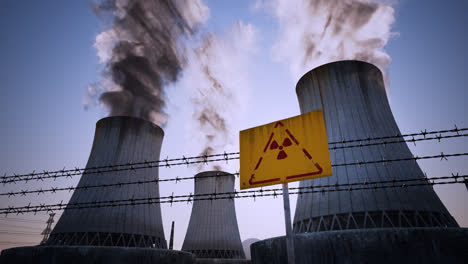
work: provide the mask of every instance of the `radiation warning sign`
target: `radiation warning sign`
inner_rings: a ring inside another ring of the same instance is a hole
[[[240,189],[244,189],[310,179],[323,177],[332,175],[332,170],[324,121],[322,111],[319,110],[297,116],[241,131],[240,132]]]

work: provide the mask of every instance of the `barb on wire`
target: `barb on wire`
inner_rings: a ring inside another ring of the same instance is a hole
[[[183,160],[184,162],[187,166],[188,168],[189,164],[187,158],[184,156],[183,155]]]

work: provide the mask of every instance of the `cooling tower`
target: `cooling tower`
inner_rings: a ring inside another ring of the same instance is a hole
[[[163,230],[160,205],[157,203],[140,205],[76,209],[65,209],[50,236],[47,245],[83,245],[158,248],[167,248]],[[107,117],[97,122],[93,145],[86,168],[130,163],[135,162],[159,160],[160,151],[164,133],[161,128],[148,121],[138,118],[118,116],[120,117]],[[97,201],[127,200],[133,198],[159,197],[159,187],[157,183],[143,184],[136,184],[99,188],[82,189],[87,186],[103,185],[152,180],[158,179],[158,167],[98,173],[83,174],[75,191],[68,203],[91,203]]]
[[[383,78],[379,69],[372,64],[356,61],[341,61],[324,65],[309,72],[300,79],[296,87],[301,113],[322,109],[326,125],[327,135],[329,142],[338,142],[343,140],[372,138],[396,135],[401,134],[392,114],[387,98]],[[390,188],[303,194],[298,197],[294,221],[294,231],[298,233],[333,230],[356,229],[383,227],[459,227],[430,186],[405,187]],[[300,186],[347,184],[419,178],[423,181],[424,175],[416,162],[412,161],[366,164],[355,166],[333,167],[333,176],[301,182]],[[340,164],[361,161],[372,161],[386,159],[412,158],[412,155],[405,142],[391,144],[330,150],[332,164]],[[393,140],[402,140],[402,137]]]
[[[442,203],[430,185],[410,186],[411,182],[404,182],[409,185],[405,187],[397,180],[414,179],[426,180],[416,161],[365,163],[367,161],[379,161],[413,157],[405,142],[351,148],[335,148],[331,145],[330,153],[332,164],[361,163],[361,165],[337,166],[333,167],[333,176],[300,182],[300,187],[331,185],[337,185],[339,189],[347,189],[341,185],[395,180],[398,186],[387,188],[374,188],[384,186],[376,184],[351,185],[351,189],[365,188],[367,189],[312,193],[298,195],[293,227],[295,232],[294,239],[295,263],[378,263],[382,264],[399,263],[465,263],[468,258],[468,229],[459,227]],[[299,81],[296,88],[301,114],[320,109],[323,111],[327,133],[328,142],[401,135],[388,104],[381,71],[372,64],[356,61],[341,61],[324,65],[314,69],[303,76]],[[251,245],[252,263],[261,264],[278,264],[287,262],[286,243],[284,236],[262,240]],[[390,141],[403,140],[401,136]],[[350,145],[360,145],[358,141]]]
[[[200,173],[195,176],[195,195],[189,224],[184,242],[181,250],[195,254],[197,258],[236,259],[245,259],[245,255],[243,251],[236,216],[234,199],[209,199],[212,198],[224,198],[233,197],[233,194],[222,194],[212,195],[215,193],[230,193],[234,192],[234,184],[235,180],[234,176],[220,171],[210,171]],[[217,175],[223,176],[211,177]],[[198,199],[207,199],[205,200],[196,200]]]

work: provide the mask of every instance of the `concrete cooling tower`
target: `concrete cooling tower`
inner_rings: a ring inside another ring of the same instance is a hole
[[[391,183],[383,188],[307,193],[298,196],[293,226],[294,238],[295,263],[437,263],[465,263],[468,258],[468,229],[460,227],[444,206],[430,185],[401,187],[401,182],[393,188]],[[303,76],[295,86],[302,114],[321,109],[324,115],[328,142],[401,135],[392,114],[387,98],[382,75],[379,69],[372,64],[356,61],[340,61],[327,64],[314,69]],[[362,165],[338,166],[333,167],[333,176],[300,182],[300,187],[356,184],[350,188],[363,187],[383,187],[382,184],[360,185],[359,183],[413,179],[419,179],[418,184],[425,181],[424,175],[415,160],[381,163],[364,163],[368,161],[389,160],[413,157],[405,142],[349,148],[330,148],[331,164],[340,164],[364,162]],[[275,237],[251,244],[252,263],[260,264],[265,263],[271,264],[288,263],[284,237]],[[404,140],[398,137],[389,141]]]
[[[195,176],[195,195],[190,220],[184,242],[181,250],[195,254],[200,259],[245,259],[237,222],[234,199],[216,199],[210,200],[210,198],[224,198],[233,197],[232,194],[224,194],[211,195],[215,193],[230,193],[234,192],[234,184],[235,180],[234,175],[219,171],[209,171],[200,173]],[[197,199],[208,199],[206,200],[195,200]],[[217,175],[224,175],[215,177]]]
[[[160,205],[156,203],[142,205],[76,209],[65,209],[47,241],[46,245],[78,245],[113,246],[155,248],[167,248],[163,230]],[[107,117],[97,122],[95,136],[91,152],[86,168],[129,163],[134,162],[159,160],[160,152],[164,133],[161,128],[148,121],[137,118],[119,116],[121,117]],[[91,203],[95,201],[104,201],[151,197],[159,197],[159,187],[157,183],[137,184],[100,188],[76,189],[68,203]],[[158,179],[158,167],[140,169],[116,171],[112,172],[83,174],[79,182],[78,187],[127,182],[144,181]]]
[[[322,109],[326,125],[328,142],[338,142],[342,140],[371,138],[398,135],[400,131],[393,117],[387,98],[383,79],[380,70],[372,64],[356,61],[342,61],[324,65],[309,72],[300,79],[296,87],[301,113]],[[309,193],[298,196],[296,211],[294,219],[294,229],[296,233],[336,230],[388,227],[459,227],[430,186],[417,186],[405,188],[386,188],[382,189],[317,193]],[[424,180],[424,175],[416,162],[412,161],[369,164],[355,166],[333,167],[333,176],[301,182],[300,187],[318,185],[349,184],[357,183],[412,179],[417,178]],[[330,150],[332,165],[360,161],[371,161],[385,159],[411,158],[412,155],[405,142],[367,147]],[[391,140],[403,140],[400,138]]]
[[[21,247],[7,249],[2,251],[0,257],[0,263],[44,264],[55,263],[74,263],[79,264],[102,263],[125,264],[135,263],[142,264],[168,264],[172,263],[191,264],[195,263],[195,256],[187,252],[168,250],[164,236],[160,207],[160,203],[106,207],[93,207],[94,202],[124,200],[153,197],[159,197],[159,187],[157,183],[151,183],[124,185],[118,183],[145,181],[158,179],[158,167],[93,173],[93,168],[114,165],[122,165],[134,162],[151,161],[159,160],[161,146],[164,134],[162,129],[150,122],[139,118],[119,116],[104,118],[97,122],[93,145],[86,168],[89,172],[83,174],[66,208],[46,243],[39,246]],[[118,184],[112,187],[84,188],[88,186],[105,185]],[[76,203],[85,203],[82,208],[76,208]]]

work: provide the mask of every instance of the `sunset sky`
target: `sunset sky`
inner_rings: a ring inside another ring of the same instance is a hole
[[[67,168],[85,167],[94,137],[95,123],[109,113],[97,99],[98,95],[91,96],[89,88],[102,80],[101,73],[105,67],[96,50],[96,36],[110,27],[93,13],[90,1],[46,0],[42,1],[0,0],[0,125],[0,175]],[[161,158],[174,158],[199,155],[206,146],[202,136],[208,132],[193,119],[199,109],[193,103],[199,93],[210,92],[202,85],[206,82],[196,66],[207,61],[196,61],[190,51],[203,45],[203,39],[210,35],[214,40],[214,68],[219,70],[217,76],[231,96],[214,96],[206,102],[218,109],[228,124],[226,137],[216,138],[215,153],[238,151],[238,131],[300,114],[295,89],[296,83],[302,74],[328,60],[327,55],[316,61],[301,60],[304,52],[296,41],[303,33],[321,24],[297,12],[302,11],[301,1],[225,1],[207,0],[201,2],[210,10],[196,34],[186,41],[187,63],[182,70],[177,81],[166,86],[166,106],[167,120]],[[380,51],[389,55],[388,66],[383,68],[387,73],[387,95],[396,121],[402,133],[407,133],[468,127],[468,53],[466,49],[468,45],[468,2],[463,0],[444,1],[434,0],[416,1],[377,1],[389,5],[380,16],[374,17],[364,35],[370,38],[375,34],[387,42]],[[236,211],[242,240],[253,238],[263,239],[285,234],[282,198],[236,199]],[[48,217],[46,213],[0,216],[0,249],[23,245],[33,245],[39,243]],[[461,226],[468,227],[468,191],[463,183],[433,187],[442,201]],[[191,204],[161,205],[166,239],[169,239],[171,221],[175,221],[175,249],[181,248],[190,216]],[[415,156],[420,156],[468,152],[468,138],[456,138],[408,145]],[[428,177],[448,176],[452,173],[468,174],[468,168],[466,156],[442,161],[436,159],[417,161]],[[0,207],[68,201],[70,193],[61,192],[54,194],[14,197],[0,196]],[[16,190],[75,186],[80,177],[69,179],[0,186],[0,193]],[[176,183],[160,183],[161,196],[193,194],[193,180]],[[198,172],[199,166],[160,168],[160,179],[191,176]],[[240,167],[237,160],[219,164],[227,172],[235,172]],[[293,213],[297,196],[291,196],[291,207]],[[212,170],[211,165],[201,170]]]

